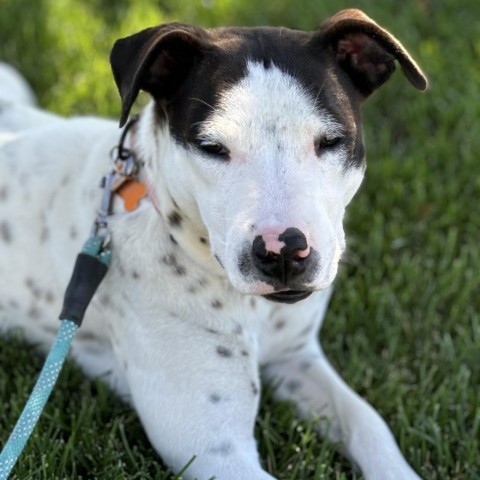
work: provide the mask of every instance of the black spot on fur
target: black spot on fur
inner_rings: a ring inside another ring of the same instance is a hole
[[[179,264],[177,259],[175,255],[174,254],[170,254],[162,257],[162,263],[163,263],[168,266],[172,269],[173,273],[179,276],[184,276],[187,272],[185,267]]]
[[[216,253],[214,256],[215,258],[222,268],[224,268],[222,263],[218,255]]]
[[[220,395],[216,393],[213,393],[209,395],[209,400],[210,402],[215,404],[220,402],[221,401],[221,397]]]
[[[186,275],[186,268],[180,265],[176,265],[174,271],[175,274],[179,276],[183,276]]]
[[[3,221],[0,225],[0,238],[6,243],[11,243],[12,241],[12,234],[11,229],[8,223]]]
[[[251,386],[251,390],[254,396],[258,395],[259,393],[259,389],[257,385],[252,381],[250,385]]]
[[[288,392],[291,393],[295,393],[300,389],[302,385],[300,381],[298,380],[292,379],[287,382],[285,386]]]
[[[299,364],[299,369],[301,372],[305,372],[311,368],[312,364],[310,361],[304,361]]]
[[[111,299],[109,295],[105,294],[104,294],[100,296],[99,299],[100,304],[105,307],[110,305],[111,303]]]
[[[174,211],[168,215],[168,221],[170,226],[173,227],[180,228],[182,225],[183,218],[182,217],[178,212]]]
[[[54,303],[55,299],[55,298],[52,292],[48,291],[47,291],[45,295],[45,301],[50,304]]]
[[[120,276],[125,277],[126,274],[125,270],[121,264],[118,264],[118,271]]]
[[[242,349],[241,354],[243,357],[248,357],[249,355],[248,351],[244,350],[243,351]]]
[[[300,344],[290,347],[285,350],[285,353],[292,353],[300,351],[305,347],[305,343],[300,343]]]
[[[275,329],[278,331],[283,330],[286,325],[286,321],[282,319],[281,319],[277,321],[275,325]]]
[[[233,333],[236,335],[239,335],[243,333],[243,329],[241,325],[237,324],[233,329]]]
[[[173,243],[171,244],[178,245],[178,243],[174,237],[174,236],[170,234],[170,241]]]
[[[136,271],[135,270],[131,272],[133,273],[131,274],[133,279],[138,280],[140,278],[140,274]]]
[[[81,329],[77,332],[75,337],[76,341],[93,342],[98,340],[96,335],[91,332],[82,330]]]
[[[205,328],[205,332],[206,331],[211,334],[217,335],[220,333],[216,330],[211,328]]]
[[[302,337],[307,335],[311,332],[313,328],[313,324],[311,324],[306,327],[299,333],[298,337]]]
[[[232,357],[233,353],[232,352],[229,348],[222,346],[218,346],[216,350],[218,355],[225,358],[229,358]]]
[[[75,239],[78,237],[78,233],[76,228],[75,226],[71,226],[70,231],[70,238],[74,240]]]
[[[200,237],[199,241],[201,241],[199,242],[205,245],[209,244],[208,243],[207,239],[204,237]]]
[[[32,278],[28,277],[25,280],[25,284],[35,298],[38,299],[42,296],[42,292],[40,288],[36,285]]]
[[[17,301],[13,299],[10,299],[8,303],[10,308],[17,309],[19,308],[19,305]]]
[[[233,451],[233,447],[232,443],[228,442],[223,442],[209,449],[209,452],[213,454],[225,456],[230,455]]]
[[[40,242],[43,243],[47,242],[50,236],[50,233],[48,228],[45,224],[42,228],[40,236]]]
[[[199,290],[200,290],[204,288],[208,285],[208,280],[205,278],[200,278],[196,280],[186,289],[191,293],[195,293]]]
[[[28,318],[34,319],[34,320],[39,318],[41,314],[40,310],[35,306],[33,306],[28,310],[27,315],[30,317]]]
[[[211,302],[211,306],[215,309],[218,310],[223,308],[223,303],[217,299]]]
[[[8,189],[7,185],[3,185],[5,186],[0,187],[0,201],[3,202],[7,200],[9,192]]]

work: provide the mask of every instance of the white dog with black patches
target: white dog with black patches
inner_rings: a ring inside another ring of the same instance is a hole
[[[391,76],[397,60],[409,81],[419,89],[426,89],[426,79],[399,41],[358,10],[343,10],[312,33],[276,28],[227,28],[206,30],[182,24],[161,25],[116,42],[110,60],[123,103],[122,126],[140,89],[154,97],[127,133],[126,144],[141,166],[136,180],[146,186],[147,193],[136,208],[125,208],[122,197],[116,195],[110,220],[114,261],[90,308],[74,342],[73,357],[89,376],[100,376],[136,407],[151,441],[166,463],[178,470],[196,456],[184,476],[191,479],[265,480],[274,478],[261,468],[253,433],[260,392],[259,368],[264,379],[274,384],[277,398],[294,402],[302,416],[315,422],[333,442],[338,442],[368,480],[411,480],[419,478],[403,457],[383,419],[342,381],[324,356],[318,342],[318,335],[345,242],[342,221],[345,209],[362,182],[365,166],[360,109],[363,100]],[[120,136],[114,122],[90,118],[64,119],[15,102],[7,88],[22,89],[16,81],[0,85],[0,252],[0,311],[2,330],[21,327],[29,341],[49,347],[58,326],[57,316],[75,257],[89,233],[100,199],[99,179],[109,171],[110,153]]]

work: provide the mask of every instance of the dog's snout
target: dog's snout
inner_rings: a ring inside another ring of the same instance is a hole
[[[254,239],[251,252],[254,265],[258,269],[264,274],[279,281],[285,285],[291,280],[305,272],[308,266],[311,252],[306,236],[297,228],[289,228],[280,234],[269,234],[259,235]]]

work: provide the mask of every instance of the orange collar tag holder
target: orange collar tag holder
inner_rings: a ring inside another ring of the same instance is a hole
[[[147,189],[145,184],[138,182],[134,180],[127,180],[116,192],[123,200],[125,211],[130,212],[136,210],[138,207],[140,200],[145,197],[147,193]]]

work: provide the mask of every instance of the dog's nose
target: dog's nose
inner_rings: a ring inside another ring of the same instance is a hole
[[[269,277],[279,280],[282,284],[287,285],[289,281],[305,272],[310,260],[310,249],[305,235],[298,228],[289,228],[279,235],[270,234],[258,235],[254,240],[252,246],[252,256],[253,262],[256,268]]]

